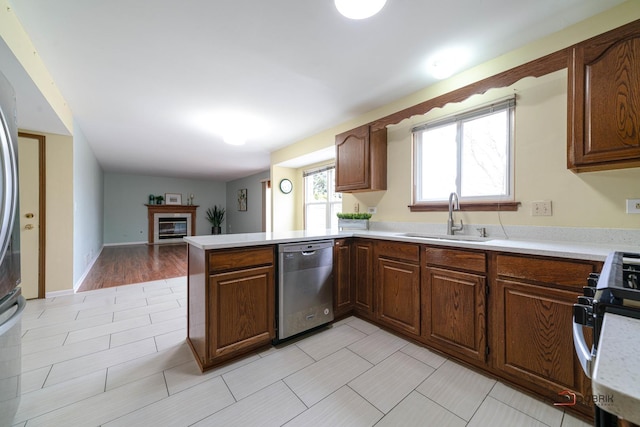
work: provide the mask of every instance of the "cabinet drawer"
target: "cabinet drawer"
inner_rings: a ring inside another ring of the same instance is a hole
[[[426,247],[425,254],[426,264],[448,267],[458,270],[465,270],[482,273],[486,272],[486,257],[485,253],[476,252],[461,250],[430,247]]]
[[[376,253],[378,257],[382,256],[388,258],[419,262],[420,246],[415,244],[384,241],[377,241],[375,247]]]
[[[542,259],[517,256],[497,255],[497,275],[503,276],[566,286],[576,287],[580,287],[584,286],[589,273],[595,272],[596,267],[596,263],[554,259]]]
[[[236,270],[244,268],[274,264],[274,249],[271,245],[267,247],[213,251],[209,253],[209,272],[212,273],[230,270]]]

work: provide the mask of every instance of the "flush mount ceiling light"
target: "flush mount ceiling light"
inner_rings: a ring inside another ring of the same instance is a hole
[[[335,0],[335,5],[338,11],[344,16],[351,19],[364,19],[372,16],[376,14],[384,7],[386,0]]]
[[[218,135],[222,138],[224,142],[230,145],[244,145],[247,140],[257,136],[258,133],[263,133],[268,127],[266,121],[260,118],[250,114],[236,111],[226,111],[222,112],[202,114],[194,118],[198,125],[207,131]]]
[[[443,50],[430,57],[427,62],[427,72],[437,79],[445,79],[451,76],[458,71],[462,69],[463,65],[469,60],[469,54],[467,50],[462,48],[454,48],[452,49]]]

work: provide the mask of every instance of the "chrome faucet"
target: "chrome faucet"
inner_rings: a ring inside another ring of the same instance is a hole
[[[453,210],[460,210],[458,196],[456,192],[452,192],[449,197],[448,212],[449,214],[447,224],[447,235],[454,235],[456,231],[462,231],[464,226],[462,220],[460,220],[460,225],[454,225],[453,214]]]

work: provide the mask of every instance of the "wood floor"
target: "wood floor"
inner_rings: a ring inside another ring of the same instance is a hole
[[[123,285],[151,281],[187,275],[187,244],[177,244],[151,245],[146,244],[104,247],[98,258],[80,287],[78,292]]]

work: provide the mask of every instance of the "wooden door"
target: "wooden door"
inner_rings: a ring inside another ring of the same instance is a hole
[[[336,317],[343,315],[351,311],[353,307],[353,295],[351,283],[352,273],[351,265],[352,257],[351,244],[349,240],[345,239],[339,239],[335,241],[334,252],[334,313]]]
[[[426,268],[422,288],[423,336],[425,340],[445,350],[454,352],[478,361],[486,361],[486,280],[483,276],[436,268]]]
[[[362,126],[336,136],[336,191],[339,192],[365,189],[370,186],[370,173],[369,163],[370,161],[369,126]]]
[[[354,301],[354,307],[359,314],[365,317],[372,318],[374,311],[373,288],[373,247],[371,242],[367,241],[362,241],[356,240],[353,247],[353,255],[354,259],[353,266]]]
[[[575,355],[572,332],[573,312],[572,307],[580,293],[531,284],[516,280],[506,280],[498,279],[496,283],[494,344],[496,368],[514,378],[526,381],[544,391],[549,399],[557,400],[559,391],[570,390],[583,397],[589,394],[590,386]],[[578,399],[583,403],[589,399]]]
[[[21,281],[22,294],[28,299],[45,297],[44,269],[45,261],[44,255],[45,251],[45,225],[44,216],[45,210],[44,199],[44,160],[45,136],[23,133],[19,133],[18,146],[20,200],[19,221],[20,221]]]
[[[209,354],[210,358],[222,358],[226,356],[231,357],[240,350],[253,348],[268,344],[275,336],[275,302],[274,271],[273,267],[261,267],[218,274],[210,276],[210,317]]]
[[[420,335],[420,267],[416,264],[383,258],[377,258],[376,292],[378,297],[377,318],[385,324],[400,331],[413,335]]]

